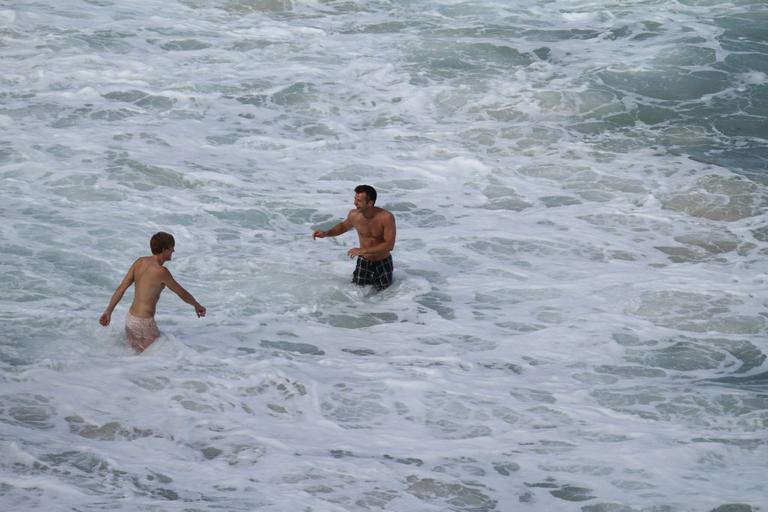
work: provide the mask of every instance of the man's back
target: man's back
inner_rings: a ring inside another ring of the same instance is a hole
[[[137,317],[146,318],[154,317],[158,300],[165,286],[163,282],[168,271],[151,256],[138,258],[133,266],[133,276],[135,288],[133,302],[130,308],[130,313]]]

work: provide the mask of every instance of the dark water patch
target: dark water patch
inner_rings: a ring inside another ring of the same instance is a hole
[[[502,260],[508,260],[516,256],[551,257],[556,254],[562,253],[565,248],[560,246],[556,243],[542,240],[521,240],[497,237],[491,237],[491,238],[480,240],[466,244],[466,247],[473,251],[482,255],[496,257]]]
[[[276,210],[281,214],[291,223],[303,225],[310,224],[316,226],[322,223],[329,223],[337,218],[329,214],[322,213],[313,208],[284,208]],[[320,228],[313,227],[313,229],[318,229]]]
[[[401,219],[403,223],[407,223],[417,227],[426,228],[446,227],[454,224],[453,222],[448,220],[444,215],[438,213],[431,209],[425,208],[416,208],[411,210],[399,213],[398,217],[399,221]]]
[[[762,226],[764,227],[757,228],[751,231],[756,240],[764,242],[768,242],[768,226]]]
[[[536,59],[532,59],[530,54],[522,52],[512,47],[504,45],[487,43],[469,43],[458,47],[457,51],[466,59],[474,61],[486,63],[503,68],[509,68],[529,65]]]
[[[455,313],[453,309],[446,305],[451,303],[452,300],[450,296],[446,294],[437,292],[429,292],[429,293],[421,295],[415,298],[415,301],[419,304],[434,311],[443,318],[447,320],[451,320],[455,319]]]
[[[496,322],[493,324],[508,331],[509,334],[516,335],[520,335],[540,331],[546,329],[546,325],[525,322],[509,321],[502,322]],[[475,312],[475,317],[482,320],[485,316],[481,313]]]
[[[21,155],[13,147],[10,142],[0,141],[0,163],[7,163],[15,160]]]
[[[592,489],[571,485],[566,485],[550,491],[551,495],[564,501],[575,502],[587,501],[595,498],[594,492]]]
[[[345,34],[395,34],[418,28],[422,29],[426,26],[421,23],[408,22],[402,21],[387,21],[389,22],[384,22],[361,25],[355,25],[349,28],[340,30],[340,33]]]
[[[99,425],[89,423],[79,416],[75,415],[64,418],[69,425],[70,432],[88,439],[94,439],[103,441],[128,440],[150,437],[155,434],[149,429],[141,429],[133,427],[124,427],[121,423],[114,421]]]
[[[326,315],[319,312],[311,315],[321,322],[336,327],[351,329],[357,329],[375,326],[384,323],[392,323],[398,320],[397,314],[393,313],[382,312],[382,313],[348,314],[332,314]]]
[[[555,208],[565,206],[570,206],[582,204],[582,201],[574,197],[570,196],[543,196],[538,199],[544,206],[548,208]]]
[[[240,103],[246,105],[251,105],[260,107],[266,105],[269,100],[269,96],[265,94],[245,94],[233,98]]]
[[[709,437],[707,438],[695,438],[691,439],[691,442],[696,443],[711,443],[720,444],[728,446],[734,446],[746,450],[753,451],[765,445],[768,441],[765,439],[754,439],[732,438],[725,438]]]
[[[719,368],[727,356],[722,351],[704,346],[691,342],[685,342],[681,341],[667,347],[646,352],[628,354],[627,359],[632,362],[640,363],[647,366],[683,372]]]
[[[294,8],[294,4],[293,0],[229,0],[221,5],[219,8],[229,13],[237,15],[247,15],[256,13],[279,14],[283,14],[291,12]],[[186,0],[188,4],[190,0]]]
[[[433,336],[416,339],[421,343],[434,346],[446,344],[452,345],[462,350],[466,350],[471,352],[491,350],[495,349],[497,345],[496,341],[485,339],[475,336],[470,335],[452,334],[453,335]],[[511,371],[511,368],[504,364],[498,363],[497,369],[506,369]],[[490,365],[494,363],[486,363]]]
[[[207,211],[212,215],[228,224],[234,224],[245,228],[252,229],[260,227],[270,226],[269,216],[260,209],[250,208],[250,209],[215,211]]]
[[[0,423],[4,423],[16,426],[31,428],[37,430],[49,430],[53,428],[54,408],[50,405],[50,401],[46,396],[38,395],[19,394],[17,395],[8,395],[0,396]]]
[[[490,496],[489,489],[477,483],[460,483],[443,481],[438,479],[421,477],[416,475],[411,475],[406,478],[407,492],[421,500],[432,504],[445,506],[450,510],[456,512],[488,512],[497,510],[497,501]]]
[[[507,210],[519,212],[531,207],[533,205],[525,200],[519,195],[515,189],[501,185],[497,183],[491,183],[483,190],[483,194],[488,198],[488,202],[482,207],[492,210]]]
[[[643,339],[639,336],[633,333],[627,332],[622,332],[618,333],[613,333],[612,338],[618,343],[624,346],[630,347],[641,346],[652,346],[658,344],[658,341],[654,340],[649,340]]]
[[[723,69],[732,73],[751,73],[756,71],[762,73],[768,73],[768,44],[765,49],[765,53],[735,53],[727,55],[720,67]],[[736,100],[753,108],[765,109],[764,102],[742,101],[751,99],[751,97],[761,98],[765,98],[765,94],[754,94],[755,92],[764,91],[766,85],[757,80],[747,91],[743,91]]]
[[[768,390],[768,371],[763,372],[752,375],[738,376],[731,376],[709,379],[703,382],[709,382],[733,386],[738,388],[762,390]]]
[[[602,32],[598,30],[584,29],[550,29],[548,30],[536,29],[522,31],[522,36],[527,40],[539,42],[544,42],[561,43],[568,40],[589,40],[601,37]]]
[[[729,294],[714,296],[701,293],[695,293],[673,290],[665,291],[643,292],[631,310],[627,312],[649,320],[657,325],[689,332],[702,333],[716,332],[726,334],[758,334],[764,330],[767,322],[763,315],[741,315],[733,313],[734,309],[745,304],[740,296]]]
[[[754,10],[748,13],[735,13],[730,15],[717,17],[713,20],[715,25],[725,30],[718,38],[727,49],[744,50],[744,45],[757,45],[765,51],[768,51],[768,12],[764,10]],[[724,43],[730,43],[736,45],[735,48],[730,48]]]
[[[691,371],[723,368],[738,374],[746,373],[763,365],[767,356],[751,342],[744,340],[735,340],[724,338],[692,338],[683,336],[673,338],[667,347],[645,351],[631,350],[627,352],[627,360],[650,367],[673,371]]]
[[[672,506],[660,504],[642,508],[636,508],[626,505],[608,502],[609,503],[599,503],[585,506],[581,508],[581,512],[679,512],[678,508]]]
[[[313,96],[314,86],[312,83],[304,82],[297,82],[283,88],[279,91],[271,95],[270,99],[274,104],[282,106],[293,106],[307,104]]]
[[[538,61],[539,57],[527,51],[522,51],[509,45],[484,42],[467,42],[451,37],[440,37],[433,41],[429,41],[411,49],[406,69],[412,72],[412,84],[427,83],[431,80],[460,80],[475,77],[489,77],[527,67],[532,63]]]
[[[41,455],[39,460],[49,466],[58,468],[65,467],[74,468],[87,474],[105,475],[112,472],[113,470],[109,462],[94,454],[80,451],[66,451],[64,452],[45,454]]]
[[[148,164],[128,157],[126,153],[118,153],[110,151],[107,155],[109,161],[106,170],[110,178],[137,190],[144,191],[149,191],[158,186],[180,189],[188,189],[195,188],[197,184],[186,178],[183,173],[169,168]]]
[[[88,45],[92,50],[109,52],[119,54],[128,54],[134,49],[129,41],[137,36],[133,33],[106,30],[96,30],[89,33],[80,32],[74,35],[73,38],[81,41]]]
[[[337,422],[341,427],[355,429],[366,428],[372,428],[382,424],[390,413],[390,409],[382,404],[383,396],[386,391],[385,386],[376,384],[366,387],[355,387],[342,383],[335,384],[333,390],[322,398],[320,405],[320,409],[323,416],[328,419]]]
[[[153,95],[140,90],[129,90],[125,91],[115,91],[102,95],[106,99],[112,101],[131,103],[140,107],[155,110],[170,110],[175,104],[175,100],[164,96]]]
[[[677,256],[680,261],[703,261],[735,251],[739,248],[740,239],[734,234],[728,230],[724,230],[719,232],[713,231],[698,232],[675,236],[674,240],[684,245],[681,247],[666,247],[658,246],[656,248],[672,256]]]
[[[179,40],[174,40],[162,43],[160,46],[163,50],[170,51],[192,51],[208,49],[212,47],[212,45],[208,43],[194,39],[183,39]]]
[[[650,98],[675,101],[701,99],[703,96],[720,92],[729,87],[729,75],[723,72],[711,71],[689,71],[681,69],[674,68],[670,69],[659,69],[652,71],[603,71],[599,75],[603,83],[612,88]]]
[[[438,271],[419,269],[409,268],[404,265],[402,266],[407,272],[407,274],[424,278],[432,285],[444,285],[446,282],[446,277],[444,273]],[[442,250],[430,250],[430,255],[441,254],[445,254]],[[454,257],[459,261],[465,261],[459,255]],[[765,231],[768,231],[767,227]]]
[[[742,152],[752,149],[738,139],[747,137],[760,138],[764,138],[768,136],[768,111],[764,111],[763,101],[768,102],[768,87],[764,87],[760,95],[766,99],[762,100],[754,99],[762,106],[755,108],[751,106],[751,102],[743,101],[744,105],[738,105],[742,101],[737,101],[735,106],[740,112],[730,112],[714,116],[711,121],[711,127],[722,136],[733,137],[732,142],[736,147],[737,151]]]
[[[260,39],[242,39],[232,43],[231,47],[228,47],[230,51],[245,53],[256,50],[261,50],[280,43],[272,41]]]
[[[517,364],[513,363],[506,363],[498,361],[492,362],[482,362],[478,363],[481,367],[493,370],[500,370],[512,374],[517,375],[521,375],[524,371],[523,367]]]
[[[635,414],[650,413],[655,417],[652,410],[645,407],[665,402],[667,398],[665,394],[656,388],[644,387],[634,387],[630,388],[609,390],[607,389],[595,390],[590,393],[600,404],[615,410],[622,411],[630,410]]]
[[[424,461],[418,458],[412,457],[394,457],[390,455],[386,454],[383,457],[383,459],[393,461],[400,464],[409,465],[413,465],[419,467],[424,465]]]
[[[673,66],[677,67],[698,66],[711,66],[717,62],[717,53],[714,49],[688,44],[682,44],[682,45],[666,50],[656,57],[654,61],[657,66]]]
[[[496,462],[492,464],[493,469],[499,474],[503,476],[510,476],[514,473],[518,472],[521,468],[519,464],[512,462]]]
[[[263,340],[259,343],[262,347],[275,349],[307,355],[325,355],[325,352],[316,346],[308,343],[302,343],[282,341],[275,341]]]
[[[759,203],[761,196],[761,192],[756,184],[744,178],[711,175],[701,177],[690,190],[672,193],[662,198],[662,203],[665,208],[684,212],[692,216],[721,221],[734,221],[754,216],[760,213]]]
[[[650,368],[643,366],[628,366],[606,365],[601,365],[594,368],[597,373],[605,373],[625,378],[659,378],[664,377],[668,374],[661,370]]]
[[[593,494],[594,490],[570,484],[560,484],[555,479],[550,477],[540,482],[524,482],[526,486],[535,489],[548,489],[550,494],[556,498],[566,501],[576,502],[583,501],[588,501],[595,498]]]
[[[342,348],[340,351],[350,353],[357,356],[364,357],[377,355],[375,351],[371,349],[366,349],[364,348],[362,349]]]
[[[718,506],[709,512],[757,512],[762,509],[746,504],[733,503],[729,504],[725,504]]]
[[[68,279],[72,280],[74,284],[83,285],[91,285],[101,288],[107,288],[114,284],[108,276],[110,275],[110,266],[105,262],[83,256],[76,253],[59,249],[40,250],[34,255],[38,261],[47,263],[57,272],[62,272],[67,274]]]

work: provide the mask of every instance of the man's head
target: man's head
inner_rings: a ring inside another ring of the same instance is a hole
[[[174,238],[171,234],[163,232],[157,232],[151,238],[150,243],[150,247],[153,255],[158,255],[170,250],[168,256],[169,260],[175,246],[175,242]]]
[[[363,208],[369,207],[374,205],[377,198],[377,192],[372,186],[368,185],[358,185],[354,190],[356,195],[355,196],[355,205],[358,209]]]

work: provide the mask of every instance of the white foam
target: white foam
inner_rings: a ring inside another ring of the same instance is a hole
[[[688,150],[720,143],[708,120],[690,120],[740,87],[751,95],[765,73],[740,72],[706,102],[669,103],[643,95],[646,80],[668,80],[670,69],[714,70],[701,56],[726,57],[712,18],[732,15],[732,4],[668,9],[640,1],[620,8],[599,1],[574,9],[573,3],[363,2],[191,2],[114,4],[43,2],[0,14],[4,27],[0,55],[7,71],[0,79],[0,211],[0,331],[0,454],[1,505],[33,509],[78,508],[267,510],[571,510],[575,507],[696,510],[738,503],[761,506],[766,445],[760,435],[766,403],[753,388],[715,380],[760,374],[765,359],[765,185],[684,156]],[[167,289],[157,307],[161,339],[138,357],[126,344],[122,323],[132,296],[129,290],[105,330],[96,321],[125,271],[158,229],[174,233],[178,250],[168,268],[209,310],[203,320]],[[350,284],[355,233],[312,241],[311,232],[344,219],[360,182],[379,189],[379,203],[396,213],[395,285],[379,294]]]

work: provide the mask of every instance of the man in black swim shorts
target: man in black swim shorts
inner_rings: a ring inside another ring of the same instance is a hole
[[[393,276],[393,261],[390,254],[384,260],[374,261],[369,261],[362,257],[358,257],[355,271],[353,273],[352,282],[358,285],[372,285],[380,290],[386,288],[392,284]]]
[[[353,275],[352,282],[359,285],[372,285],[378,289],[383,289],[391,285],[393,278],[393,264],[391,254],[395,244],[396,232],[396,227],[394,215],[385,209],[374,206],[377,196],[375,189],[368,185],[360,185],[355,188],[354,202],[355,208],[349,212],[347,218],[328,230],[324,231],[320,230],[313,233],[313,238],[335,237],[355,228],[358,234],[360,246],[351,249],[346,253],[350,258],[357,257],[357,265]]]

